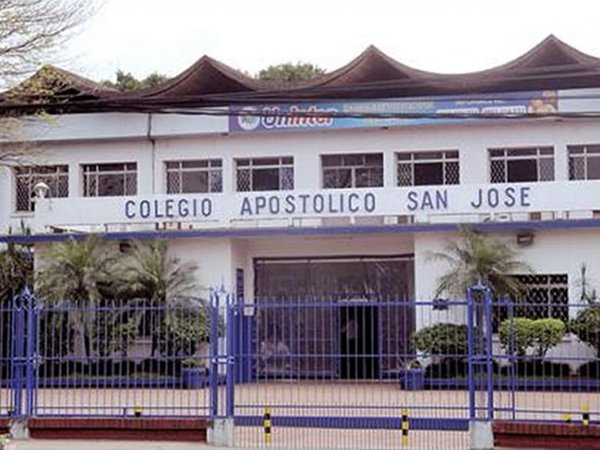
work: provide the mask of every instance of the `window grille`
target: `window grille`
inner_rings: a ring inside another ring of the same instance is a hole
[[[260,158],[236,159],[236,175],[237,191],[241,192],[252,191],[285,190],[290,190],[294,189],[294,176],[293,157],[276,157],[272,158]]]
[[[323,183],[323,188],[350,188],[383,187],[383,153],[368,153],[366,154],[347,154],[321,155]]]
[[[600,179],[600,145],[596,144],[597,145],[586,145],[568,146],[569,168],[569,180],[591,180]]]
[[[222,161],[219,159],[205,159],[206,160],[170,161],[165,163],[166,169],[167,193],[171,194],[194,193],[205,193],[222,192]]]
[[[564,274],[529,274],[527,275],[517,275],[513,276],[521,283],[523,289],[522,293],[518,298],[509,300],[509,303],[512,307],[512,317],[525,317],[531,319],[554,318],[559,319],[567,323],[568,319],[568,275]],[[495,308],[494,321],[494,329],[497,330],[501,322],[510,316],[510,306],[504,306],[500,301],[498,307]]]
[[[67,165],[50,165],[46,166],[41,166],[19,167],[14,169],[15,181],[15,201],[16,211],[21,212],[33,211],[35,203],[34,200],[35,195],[34,190],[35,185],[41,182],[45,183],[49,188],[48,196],[51,198],[61,198],[68,197],[68,184],[69,182]]]
[[[458,151],[428,151],[424,152],[397,153],[397,186],[436,185],[451,185],[460,183],[459,164],[459,155]]]
[[[83,171],[84,197],[113,196],[137,195],[137,163],[110,163],[108,164],[89,164],[83,165]]]
[[[489,149],[490,167],[490,182],[495,183],[518,182],[529,182],[554,181],[554,149],[551,147],[531,147],[529,148],[499,149]]]

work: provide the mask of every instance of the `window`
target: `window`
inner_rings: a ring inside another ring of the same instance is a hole
[[[554,181],[554,151],[552,147],[532,147],[528,148],[504,149],[489,149],[490,163],[490,177],[492,183],[523,182]]]
[[[263,158],[241,159],[236,159],[237,191],[257,191],[280,190],[290,190],[294,189],[294,180],[293,157],[277,157],[273,158]]]
[[[397,186],[441,185],[450,184],[459,184],[460,177],[459,172],[459,156],[458,151],[442,151],[434,152],[429,151],[425,152],[397,153]]]
[[[580,145],[576,146],[568,146],[569,166],[569,180],[591,180],[600,179],[600,145]]]
[[[383,153],[370,153],[366,154],[353,154],[321,155],[323,182],[323,188],[352,188],[379,187],[383,186]]]
[[[511,315],[510,308],[512,307],[512,317],[526,317],[531,319],[552,318],[556,318],[566,322],[568,321],[568,275],[564,274],[537,274],[533,275],[517,275],[513,276],[523,285],[523,293],[520,297],[512,302],[512,306],[503,306],[501,301],[495,308],[494,319],[494,329],[497,331],[499,324]]]
[[[171,194],[192,193],[201,193],[222,192],[222,161],[219,159],[212,159],[208,160],[172,161],[166,163],[167,193]]]
[[[136,195],[137,191],[137,163],[110,163],[108,164],[93,164],[83,165],[84,196],[88,197],[107,196],[117,196]]]
[[[61,198],[68,197],[68,165],[53,165],[51,166],[41,166],[21,167],[15,168],[14,172],[16,181],[15,192],[16,211],[21,212],[34,211],[34,189],[35,185],[41,182],[45,183],[49,188],[48,196],[51,198]]]

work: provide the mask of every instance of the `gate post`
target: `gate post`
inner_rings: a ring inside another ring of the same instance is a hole
[[[233,420],[234,390],[234,366],[235,362],[234,355],[234,309],[233,298],[231,294],[225,295],[225,303],[222,310],[221,296],[225,294],[225,289],[212,291],[211,296],[210,359],[210,414],[211,418],[207,438],[208,444],[217,446],[230,447],[234,446],[234,424]],[[219,402],[219,368],[224,363],[225,370],[225,415],[220,413]],[[222,311],[224,311],[225,327],[225,345],[224,352],[221,352],[219,342],[219,327]]]
[[[469,419],[469,449],[474,450],[492,450],[494,445],[493,439],[492,424],[494,408],[493,403],[493,369],[491,293],[490,289],[480,284],[478,284],[469,289],[467,297],[468,354]]]
[[[30,370],[29,347],[30,335],[29,330],[32,305],[32,295],[26,287],[19,295],[14,296],[12,305],[13,311],[11,324],[12,328],[12,386],[13,412],[10,427],[10,433],[12,438],[17,439],[24,439],[29,437],[27,425],[27,419],[31,414],[31,408],[29,408],[29,404],[31,397],[29,378]],[[23,393],[25,389],[25,406],[24,401]]]

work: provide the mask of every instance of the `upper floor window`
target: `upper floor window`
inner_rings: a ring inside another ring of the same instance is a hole
[[[237,191],[257,191],[280,190],[290,190],[294,189],[294,178],[293,157],[269,157],[267,158],[252,158],[236,159],[236,171]]]
[[[596,144],[597,145],[586,145],[568,146],[569,166],[569,180],[591,180],[600,179],[600,145]]]
[[[68,165],[50,165],[44,166],[17,167],[14,171],[16,183],[15,192],[16,211],[21,212],[34,211],[34,189],[35,185],[41,182],[45,183],[49,188],[48,196],[51,198],[59,198],[68,197]]]
[[[132,162],[125,163],[89,164],[83,165],[83,178],[84,196],[88,197],[107,196],[124,196],[137,194],[137,164]]]
[[[441,185],[450,184],[459,184],[460,180],[459,169],[459,155],[458,151],[425,151],[421,152],[397,153],[397,186]]]
[[[343,154],[321,155],[323,184],[323,188],[350,188],[379,187],[383,186],[383,153],[369,153],[365,154]]]
[[[219,159],[207,159],[203,160],[175,161],[166,162],[167,193],[171,194],[192,193],[203,193],[222,192],[222,161]]]
[[[554,181],[554,149],[551,147],[529,147],[527,148],[495,149],[489,149],[490,165],[490,181],[493,183]]]

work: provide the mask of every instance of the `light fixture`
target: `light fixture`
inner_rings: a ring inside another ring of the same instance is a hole
[[[531,231],[521,231],[516,234],[516,242],[518,246],[523,247],[527,247],[532,245],[534,241],[534,233]]]
[[[35,198],[38,199],[43,199],[48,197],[50,190],[49,186],[45,183],[43,182],[39,182],[34,185],[33,189]]]

